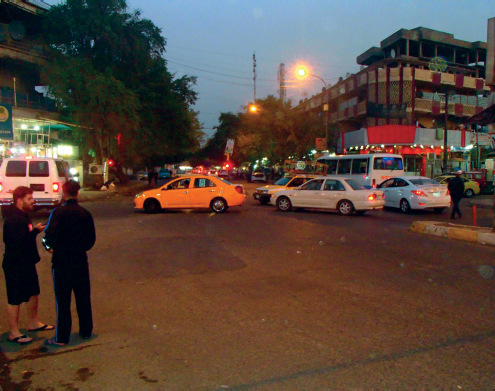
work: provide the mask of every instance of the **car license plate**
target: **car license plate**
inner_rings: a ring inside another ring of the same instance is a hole
[[[440,197],[440,192],[434,192],[432,193],[434,197]]]
[[[255,194],[255,199],[259,199],[259,194]]]

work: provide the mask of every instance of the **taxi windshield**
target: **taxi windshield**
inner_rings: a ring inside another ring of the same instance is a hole
[[[280,179],[275,182],[274,185],[283,186],[284,186],[292,179],[289,177],[284,177]]]

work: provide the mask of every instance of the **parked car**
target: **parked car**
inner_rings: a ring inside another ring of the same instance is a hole
[[[283,211],[289,211],[295,208],[311,208],[336,210],[343,215],[350,215],[355,212],[356,214],[361,215],[367,211],[373,209],[382,209],[385,203],[383,191],[376,189],[368,189],[361,185],[353,179],[349,177],[321,176],[307,182],[298,188],[294,189],[279,191],[273,194],[270,200],[271,204],[277,206],[278,210]]]
[[[480,192],[483,192],[487,185],[487,182],[485,177],[482,172],[478,171],[471,171],[463,174],[464,177],[473,181],[477,182],[480,188]]]
[[[246,197],[242,186],[229,183],[218,178],[201,175],[186,175],[170,182],[163,186],[137,194],[134,199],[135,209],[143,209],[148,213],[153,214],[158,212],[162,209],[180,209],[209,208],[216,213],[224,213],[229,207],[240,206],[244,203]]]
[[[480,187],[478,183],[473,180],[468,179],[463,177],[460,178],[464,181],[464,195],[468,198],[472,197],[476,195],[480,194]],[[443,176],[436,177],[435,180],[441,184],[446,185],[448,188],[449,181],[455,176],[453,175],[441,175]]]
[[[202,175],[206,174],[206,169],[202,166],[198,166],[196,167],[192,170],[193,175],[194,174],[204,174]]]
[[[386,180],[376,187],[385,193],[385,206],[388,207],[400,208],[401,212],[408,213],[413,209],[415,210],[422,209],[431,209],[436,213],[440,213],[446,208],[450,207],[450,194],[446,186],[430,178],[418,176],[409,176],[405,177],[394,177]]]
[[[171,177],[170,172],[168,169],[164,168],[163,168],[158,171],[159,176],[159,179],[169,179]]]
[[[65,160],[59,159],[27,156],[25,157],[20,157],[4,159],[0,166],[0,199],[1,211],[3,218],[8,209],[13,203],[13,192],[17,187],[22,186],[28,187],[33,190],[34,206],[35,210],[46,208],[48,210],[57,207],[62,201],[62,186],[69,178],[69,165]]]
[[[213,169],[214,170],[208,170],[207,175],[210,176],[216,176],[218,175],[218,171]]]
[[[144,171],[137,171],[136,176],[137,179],[140,180],[146,180],[148,177],[148,172]]]
[[[228,178],[229,174],[228,171],[224,169],[220,169],[217,174],[218,177],[221,178]]]
[[[266,175],[262,172],[254,172],[251,176],[251,182],[266,182]]]
[[[285,190],[298,187],[306,182],[311,179],[313,179],[317,176],[313,175],[298,175],[293,177],[284,177],[275,182],[273,185],[267,185],[256,189],[253,195],[254,199],[258,200],[262,205],[268,204],[272,195],[273,194],[278,191]]]

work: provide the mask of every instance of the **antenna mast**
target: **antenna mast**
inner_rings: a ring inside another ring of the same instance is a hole
[[[256,69],[256,61],[255,54],[253,51],[253,72],[254,90],[254,100],[253,102],[255,105],[256,101],[256,76],[257,78]]]

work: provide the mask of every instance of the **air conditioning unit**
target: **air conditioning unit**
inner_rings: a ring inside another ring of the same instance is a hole
[[[437,157],[437,155],[433,152],[431,153],[427,153],[427,160],[435,160]]]
[[[102,175],[103,173],[103,165],[95,164],[90,164],[89,167],[89,174],[96,175]]]

